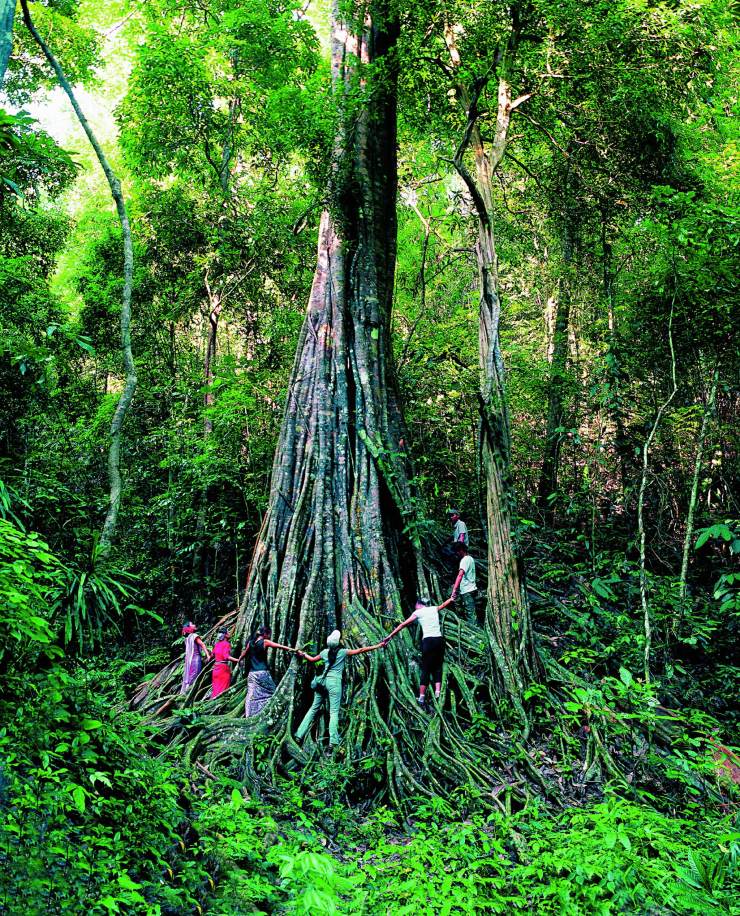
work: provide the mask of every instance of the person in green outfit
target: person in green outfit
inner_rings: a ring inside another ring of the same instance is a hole
[[[341,648],[341,632],[335,629],[327,638],[327,647],[314,657],[302,651],[297,654],[307,661],[314,662],[323,661],[325,665],[324,671],[311,682],[315,692],[313,702],[296,733],[296,740],[301,741],[309,731],[325,699],[329,701],[329,740],[330,748],[336,748],[340,743],[338,728],[342,693],[343,670],[348,657],[367,653],[385,647],[382,642],[375,645],[353,649]]]

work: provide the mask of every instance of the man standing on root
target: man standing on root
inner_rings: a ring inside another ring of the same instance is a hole
[[[459,568],[452,592],[451,600],[456,600],[458,595],[466,616],[467,622],[473,625],[477,625],[476,605],[477,589],[475,563],[473,558],[469,555],[467,545],[462,542],[455,544],[457,556],[459,560]]]
[[[431,680],[434,684],[435,700],[440,697],[445,644],[440,625],[439,612],[453,602],[452,596],[439,606],[432,606],[428,597],[418,597],[414,612],[403,622],[396,627],[382,642],[383,647],[399,632],[414,622],[418,622],[422,628],[422,657],[421,664],[422,672],[420,684],[418,702],[422,707],[425,703],[427,686]]]

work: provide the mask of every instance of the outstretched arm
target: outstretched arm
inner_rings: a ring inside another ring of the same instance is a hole
[[[454,602],[455,599],[452,597],[450,597],[439,605],[438,606],[438,611],[442,610]]]
[[[239,662],[241,662],[247,655],[249,651],[251,646],[251,642],[249,640],[246,645],[239,658]]]
[[[460,569],[457,575],[452,591],[452,599],[456,596],[462,579],[464,575],[464,570]]]
[[[286,651],[296,653],[300,651],[295,648],[286,646],[272,641],[268,639],[264,639],[263,643],[266,648],[274,648]]]
[[[385,645],[399,632],[403,629],[407,627],[416,620],[416,613],[414,612],[404,621],[395,628],[389,635],[384,638],[383,643]]]
[[[348,650],[347,653],[348,656],[354,656],[371,652],[376,650],[385,646],[385,641],[381,641],[381,642],[375,645],[357,648]]]
[[[320,653],[315,656],[311,656],[301,650],[296,650],[298,655],[306,661],[312,662],[316,662],[322,659]]]

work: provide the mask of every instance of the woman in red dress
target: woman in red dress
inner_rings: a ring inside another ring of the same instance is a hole
[[[212,689],[211,698],[217,697],[229,687],[231,682],[231,670],[228,662],[238,662],[239,660],[231,655],[231,647],[228,637],[228,631],[224,629],[218,633],[218,640],[213,648],[214,666],[212,676]]]

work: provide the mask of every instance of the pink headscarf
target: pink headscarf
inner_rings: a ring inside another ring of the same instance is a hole
[[[182,636],[186,636],[196,632],[197,627],[193,623],[189,622],[188,624],[182,627]]]

